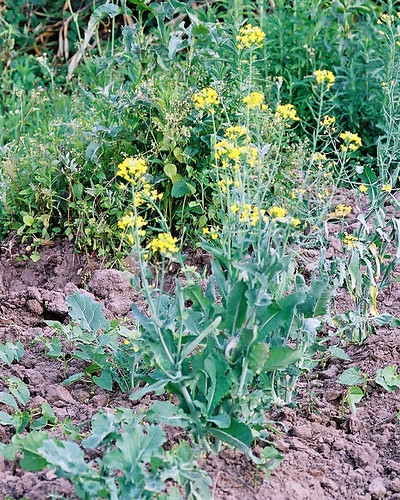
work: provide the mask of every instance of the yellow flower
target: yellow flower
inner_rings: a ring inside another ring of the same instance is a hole
[[[231,126],[227,128],[225,132],[225,136],[232,140],[234,140],[244,135],[248,135],[248,131],[245,126],[237,125],[235,126]]]
[[[343,151],[349,151],[347,150],[355,151],[361,147],[362,145],[362,141],[360,137],[359,137],[357,133],[352,133],[348,131],[345,132],[340,134],[339,137],[343,140],[344,144],[341,145],[342,152]]]
[[[313,73],[316,79],[317,84],[325,84],[326,82],[326,86],[327,90],[331,90],[330,89],[333,85],[335,81],[335,76],[332,71],[326,70],[317,70]]]
[[[328,189],[324,189],[323,191],[318,193],[317,196],[320,200],[321,200],[328,197],[330,194],[330,193]]]
[[[328,129],[332,127],[332,125],[336,122],[336,118],[328,115],[326,115],[320,123],[320,125]]]
[[[231,212],[236,213],[238,212],[240,207],[239,206],[238,204],[234,204],[230,206],[230,208]]]
[[[146,221],[143,217],[139,215],[135,217],[134,212],[129,212],[122,217],[118,222],[118,226],[121,230],[125,231],[129,228],[133,228],[137,230],[139,236],[145,236],[146,232],[143,227],[147,225]],[[133,239],[132,235],[127,235],[127,238],[130,243],[133,243]]]
[[[244,47],[248,48],[261,46],[262,43],[265,37],[265,34],[259,27],[255,26],[254,27],[250,24],[248,24],[239,30],[239,35],[235,38],[238,42],[238,48],[243,49]]]
[[[256,91],[254,91],[248,95],[243,98],[243,103],[246,104],[249,109],[253,109],[262,106],[264,99],[264,94],[260,92]]]
[[[216,240],[218,237],[218,230],[215,228],[211,228],[211,238],[212,240]]]
[[[202,230],[202,234],[205,235],[209,233],[209,228],[207,227],[203,227]]]
[[[277,106],[275,115],[278,120],[282,119],[282,118],[286,121],[299,121],[300,119],[297,114],[297,112],[295,108],[292,104],[289,103],[285,105],[279,105]]]
[[[347,206],[343,204],[338,204],[340,205],[337,205],[334,212],[333,211],[333,216],[338,217],[345,217],[351,213],[352,209],[352,207],[351,206]]]
[[[147,171],[147,164],[145,160],[141,158],[127,158],[118,165],[117,175],[123,178],[129,182],[134,182],[142,178]]]
[[[359,191],[364,194],[365,193],[367,193],[368,189],[366,185],[365,184],[361,184],[359,187]]]
[[[312,155],[312,160],[315,162],[323,162],[327,160],[327,158],[326,154],[318,152],[317,152]]]
[[[214,111],[214,107],[220,104],[218,93],[213,88],[207,87],[198,92],[194,94],[193,99],[194,104],[196,108],[200,109],[209,110],[212,114]]]
[[[357,244],[358,240],[354,235],[348,234],[346,233],[343,238],[343,243],[347,246],[351,248],[357,248]]]
[[[285,218],[287,213],[287,211],[285,208],[278,206],[273,206],[269,209],[269,213],[272,218]]]
[[[390,183],[389,183],[382,185],[381,191],[386,192],[390,193],[389,192],[391,191],[392,187]]]
[[[298,227],[301,223],[300,219],[292,217],[291,220],[291,225],[296,228],[297,227]]]
[[[163,256],[170,258],[174,254],[179,253],[179,248],[176,244],[178,241],[178,239],[174,237],[169,233],[160,233],[157,237],[150,241],[147,247],[152,251],[155,252],[159,251]]]

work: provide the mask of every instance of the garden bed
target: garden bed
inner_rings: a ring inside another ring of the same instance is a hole
[[[354,499],[383,498],[400,498],[400,458],[398,447],[400,432],[398,417],[400,398],[399,393],[389,393],[373,382],[369,382],[366,389],[368,396],[359,403],[356,415],[349,412],[348,407],[342,403],[346,387],[337,383],[338,376],[346,369],[355,365],[372,377],[381,367],[397,364],[400,356],[400,338],[396,330],[382,327],[361,346],[349,345],[347,353],[352,361],[343,361],[331,357],[301,379],[293,407],[276,408],[270,412],[268,418],[276,431],[271,434],[277,448],[285,457],[281,466],[272,473],[270,481],[240,452],[228,449],[216,455],[202,459],[202,467],[212,476],[215,499],[279,499],[350,498]],[[67,387],[60,385],[65,378],[80,368],[72,362],[65,375],[61,362],[44,356],[44,344],[31,342],[41,336],[49,338],[53,331],[43,323],[44,319],[66,320],[65,297],[83,286],[103,303],[108,317],[127,315],[131,301],[137,304],[142,300],[126,281],[127,273],[102,268],[95,259],[77,255],[70,244],[59,240],[54,246],[41,248],[39,262],[23,258],[26,247],[10,239],[3,247],[0,262],[0,342],[21,341],[26,351],[20,362],[3,368],[3,376],[18,376],[28,385],[31,395],[27,409],[38,408],[45,401],[51,405],[59,421],[70,419],[76,426],[88,420],[99,410],[121,406],[133,408],[138,411],[149,406],[153,399],[148,395],[136,404],[118,390],[105,391],[94,385],[78,382]],[[74,499],[73,488],[69,482],[49,471],[35,473],[23,471],[17,463],[1,460],[0,496],[18,499],[43,500],[55,493]],[[396,316],[400,315],[399,306],[400,285],[394,283],[382,298],[381,306]],[[0,426],[1,442],[8,442],[12,434],[10,427]]]

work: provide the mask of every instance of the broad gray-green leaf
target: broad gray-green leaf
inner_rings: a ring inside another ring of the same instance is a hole
[[[163,379],[137,390],[131,394],[130,399],[134,401],[138,400],[145,396],[147,394],[151,392],[156,392],[161,390],[165,388],[165,386],[171,381],[164,379]]]
[[[166,424],[172,426],[186,428],[189,424],[188,418],[181,408],[167,401],[157,401],[150,407],[146,414],[146,417],[149,422]]]
[[[34,431],[36,432],[31,432],[24,436],[16,435],[13,439],[13,445],[23,452],[23,457],[20,462],[20,464],[25,470],[32,471],[38,471],[47,466],[47,461],[40,453],[39,449],[43,443],[48,437],[48,433],[44,431]]]
[[[0,402],[5,404],[11,407],[15,410],[18,410],[18,406],[16,401],[14,397],[10,394],[5,392],[0,392]]]
[[[10,391],[13,395],[22,405],[26,405],[30,398],[30,392],[27,386],[20,378],[16,377],[11,377],[8,379],[9,387]]]
[[[365,379],[363,375],[362,375],[359,367],[351,367],[343,372],[340,376],[337,381],[338,383],[351,386],[355,386],[363,383]]]
[[[339,359],[347,361],[351,361],[350,357],[348,355],[342,348],[335,346],[330,346],[329,349],[331,355]]]
[[[376,383],[380,385],[388,391],[392,393],[395,389],[400,387],[400,376],[397,372],[397,367],[393,365],[390,365],[382,369],[378,369],[376,379],[375,378]]]
[[[352,413],[356,414],[357,410],[356,408],[356,404],[358,404],[364,396],[364,392],[358,387],[351,387],[348,391],[346,398],[347,403],[348,402],[350,409]]]
[[[82,329],[95,333],[100,329],[108,330],[110,326],[110,322],[105,318],[101,304],[96,302],[89,296],[77,292],[67,298],[66,302],[69,308],[69,313],[72,319],[79,322]]]
[[[82,443],[83,447],[87,449],[96,449],[102,442],[105,438],[116,431],[115,418],[114,414],[98,413],[92,418],[92,431],[91,435],[86,438]]]
[[[247,454],[252,457],[252,454],[250,448],[253,438],[251,431],[249,427],[243,423],[239,422],[233,419],[230,426],[226,429],[222,429],[210,428],[208,429],[211,434],[216,437],[222,441]]]
[[[61,469],[64,473],[72,475],[80,476],[86,472],[88,468],[88,466],[84,459],[84,454],[81,448],[76,443],[67,441],[53,440],[45,439],[38,451],[41,456],[51,465]]]
[[[269,357],[264,366],[264,370],[268,372],[272,371],[285,369],[292,364],[293,364],[302,359],[302,355],[301,351],[289,347],[283,346],[279,346],[275,347],[271,347],[269,353]]]

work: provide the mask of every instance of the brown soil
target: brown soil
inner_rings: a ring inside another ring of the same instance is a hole
[[[356,365],[373,377],[376,370],[390,364],[398,365],[400,357],[400,338],[398,331],[381,328],[375,336],[370,337],[363,346],[349,346],[350,363],[332,358],[300,381],[295,407],[275,410],[268,416],[279,433],[272,437],[285,458],[279,469],[273,472],[269,481],[239,452],[226,450],[218,456],[207,457],[203,464],[212,477],[215,499],[267,500],[336,499],[400,499],[400,426],[397,416],[400,406],[400,392],[388,393],[371,381],[367,386],[368,397],[359,403],[357,415],[352,415],[341,403],[346,387],[337,383],[337,377],[348,367]],[[80,383],[65,387],[59,384],[77,369],[72,364],[65,375],[61,362],[45,357],[43,344],[30,342],[39,335],[51,337],[51,329],[43,323],[44,319],[64,320],[68,316],[64,298],[79,288],[85,290],[103,303],[108,317],[127,315],[131,303],[141,301],[127,282],[127,273],[101,268],[96,260],[76,255],[71,245],[64,242],[40,249],[41,259],[35,263],[26,257],[24,247],[9,240],[2,248],[0,259],[0,342],[21,340],[27,352],[19,363],[3,369],[3,376],[17,375],[27,383],[31,392],[29,407],[34,408],[46,401],[52,406],[59,420],[69,418],[75,423],[82,423],[102,408],[119,406],[132,407],[132,403],[127,396],[117,391],[112,393]],[[71,484],[48,471],[38,473],[24,472],[18,465],[0,460],[0,498],[39,500],[50,499],[54,493],[75,499]],[[399,315],[399,285],[393,285],[383,301],[393,315]],[[8,442],[13,434],[10,428],[0,426],[0,442]],[[138,407],[149,403],[148,396]]]

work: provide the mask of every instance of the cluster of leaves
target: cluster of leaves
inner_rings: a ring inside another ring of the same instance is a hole
[[[29,471],[39,471],[46,467],[54,469],[58,476],[67,478],[74,484],[78,497],[83,500],[91,500],[99,498],[114,500],[121,500],[127,498],[144,499],[211,499],[208,476],[197,468],[196,460],[196,450],[191,448],[187,442],[182,442],[167,452],[162,449],[166,441],[166,435],[160,426],[142,424],[142,418],[129,409],[121,408],[111,413],[98,412],[91,420],[90,433],[80,444],[69,440],[52,439],[46,431],[35,431],[23,436],[16,434],[9,445],[1,445],[1,454],[9,460],[14,460],[17,453],[23,453],[19,464]],[[90,450],[102,450],[102,456],[94,460],[88,460],[85,454],[90,454]],[[166,488],[166,484],[173,481],[178,486]]]

